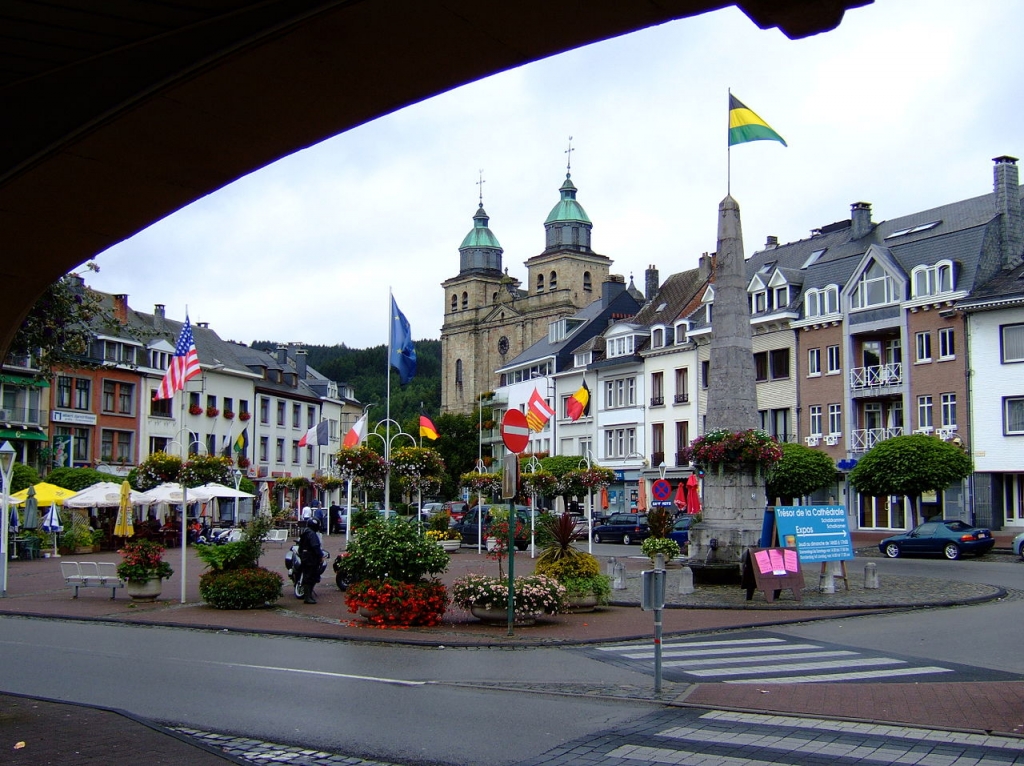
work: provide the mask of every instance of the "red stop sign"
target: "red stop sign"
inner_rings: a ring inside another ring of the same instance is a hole
[[[500,428],[500,432],[505,446],[509,451],[517,454],[523,452],[528,445],[530,432],[526,417],[519,409],[510,409],[504,415]]]

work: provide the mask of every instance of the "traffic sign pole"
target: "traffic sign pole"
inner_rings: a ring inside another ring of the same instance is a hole
[[[500,431],[504,445],[512,454],[507,457],[504,465],[503,488],[503,497],[509,499],[508,524],[508,556],[509,564],[507,614],[508,626],[508,636],[514,636],[515,597],[514,592],[514,572],[515,538],[517,519],[515,508],[515,497],[518,493],[519,469],[519,454],[523,452],[529,443],[530,429],[524,414],[517,409],[510,409],[505,413],[500,427]]]

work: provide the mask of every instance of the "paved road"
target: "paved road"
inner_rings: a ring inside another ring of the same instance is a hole
[[[645,764],[691,764],[698,766],[776,766],[788,764],[840,766],[904,763],[919,766],[1001,766],[1024,763],[1024,751],[1018,738],[897,726],[823,720],[818,718],[790,717],[717,710],[673,709],[651,714],[622,727],[570,743],[540,757],[524,762],[518,766],[573,766],[585,762],[588,766],[641,766]]]
[[[749,684],[754,683],[784,683],[948,681],[1020,680],[1022,676],[989,670],[974,664],[938,663],[819,641],[810,641],[765,631],[737,631],[722,635],[702,638],[664,640],[662,647],[663,679],[676,682]],[[633,643],[581,648],[586,655],[617,666],[652,673],[655,651],[650,642]]]

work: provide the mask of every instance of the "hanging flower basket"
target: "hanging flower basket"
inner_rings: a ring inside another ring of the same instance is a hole
[[[218,408],[212,406],[206,407],[206,415],[211,418],[214,418],[218,416],[219,412]]]
[[[202,415],[203,411],[202,407],[196,404],[192,404],[194,405],[190,405],[188,412],[192,415]]]
[[[223,418],[230,420],[234,418],[235,417],[235,413],[233,411],[229,410],[225,410],[223,414]]]
[[[251,413],[247,411],[244,411],[239,414],[239,420],[244,422],[250,420],[251,416]]]

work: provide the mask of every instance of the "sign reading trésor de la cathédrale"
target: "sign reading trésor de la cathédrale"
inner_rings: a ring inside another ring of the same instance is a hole
[[[854,558],[852,542],[845,508],[841,506],[775,506],[775,518],[780,544],[786,547],[795,547],[802,565],[818,562],[846,560]]]

